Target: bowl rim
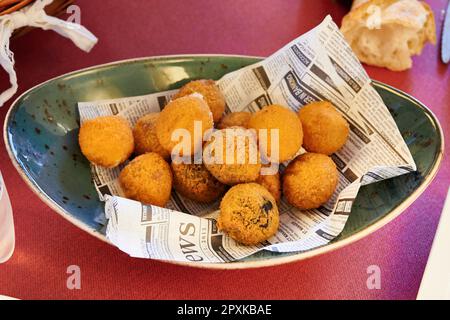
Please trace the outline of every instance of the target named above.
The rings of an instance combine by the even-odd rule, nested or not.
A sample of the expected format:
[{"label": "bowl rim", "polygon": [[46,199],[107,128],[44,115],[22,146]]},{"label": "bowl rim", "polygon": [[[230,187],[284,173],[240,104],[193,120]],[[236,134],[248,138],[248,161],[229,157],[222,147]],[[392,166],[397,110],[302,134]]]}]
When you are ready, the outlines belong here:
[{"label": "bowl rim", "polygon": [[[344,239],[307,251],[286,256],[274,257],[269,259],[250,261],[241,261],[230,263],[198,263],[160,260],[159,261],[177,265],[206,269],[220,269],[224,270],[247,269],[278,266],[278,265],[296,262],[314,257],[325,253],[334,251],[350,244],[356,242],[380,229],[403,213],[426,189],[435,178],[442,163],[445,143],[442,128],[438,119],[428,107],[417,99],[402,91],[379,81],[371,80],[375,85],[410,100],[424,110],[431,118],[435,124],[441,144],[433,166],[428,174],[418,188],[411,193],[406,199],[385,216],[367,227]],[[13,148],[8,130],[12,115],[17,110],[19,100],[32,91],[52,81],[84,72],[104,67],[148,60],[167,59],[188,59],[197,58],[220,57],[255,59],[262,59],[266,57],[246,55],[224,54],[182,54],[178,55],[165,55],[141,57],[114,61],[72,71],[52,78],[40,83],[25,91],[12,102],[4,120],[3,135],[6,149],[15,169],[31,190],[48,206],[65,219],[84,231],[97,238],[111,245],[106,236],[76,219],[66,210],[53,201],[29,176],[14,155]]]}]

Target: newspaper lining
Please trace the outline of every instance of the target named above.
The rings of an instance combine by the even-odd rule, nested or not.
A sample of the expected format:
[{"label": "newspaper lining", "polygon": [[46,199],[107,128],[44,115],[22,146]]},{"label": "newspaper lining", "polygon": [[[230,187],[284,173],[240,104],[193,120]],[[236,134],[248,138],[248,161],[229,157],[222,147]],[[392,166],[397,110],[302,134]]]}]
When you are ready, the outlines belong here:
[{"label": "newspaper lining", "polygon": [[[200,204],[185,198],[175,192],[166,208],[142,205],[138,202],[122,198],[123,194],[117,179],[121,168],[107,169],[92,165],[93,180],[101,200],[106,202],[105,211],[108,222],[106,233],[109,240],[120,249],[134,257],[205,263],[233,262],[262,250],[277,252],[301,252],[325,245],[341,233],[349,216],[354,201],[361,186],[411,172],[416,170],[416,165],[393,119],[381,98],[372,86],[370,79],[344,39],[329,15],[320,25],[291,42],[271,56],[260,62],[228,74],[216,82],[227,100],[227,112],[244,111],[254,112],[269,104],[277,103],[298,111],[303,105],[320,100],[330,100],[350,123],[350,137],[344,148],[332,156],[340,174],[339,184],[332,198],[317,210],[300,211],[282,200],[280,207],[280,228],[276,235],[267,241],[256,246],[243,246],[217,230],[215,219],[218,214],[218,203],[208,205]],[[169,91],[135,97],[78,103],[81,121],[103,115],[121,114],[133,124],[145,113],[160,111],[176,91]]]}]

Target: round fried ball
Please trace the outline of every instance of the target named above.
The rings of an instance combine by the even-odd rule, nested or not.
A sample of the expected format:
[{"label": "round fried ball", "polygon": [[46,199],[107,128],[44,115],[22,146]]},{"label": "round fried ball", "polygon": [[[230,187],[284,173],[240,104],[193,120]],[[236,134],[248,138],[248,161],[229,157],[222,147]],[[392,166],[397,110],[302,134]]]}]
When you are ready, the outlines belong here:
[{"label": "round fried ball", "polygon": [[261,168],[260,154],[259,154],[256,137],[252,131],[241,128],[236,127],[215,131],[212,135],[210,140],[205,146],[203,154],[203,162],[208,170],[216,179],[225,184],[232,185],[248,182],[253,182],[258,178]]},{"label": "round fried ball", "polygon": [[174,189],[182,195],[192,200],[204,203],[209,203],[214,201],[224,194],[226,186],[213,177],[203,164],[189,164],[172,162],[171,166],[173,174],[173,179]]},{"label": "round fried ball", "polygon": [[[295,157],[302,145],[303,137],[302,125],[294,111],[279,105],[270,105],[253,114],[248,123],[249,128],[257,130],[262,155],[273,162],[284,162],[290,160]],[[278,130],[279,141],[271,141],[271,133],[273,129]],[[272,147],[273,143],[275,148],[274,151],[278,149],[278,157],[274,154],[272,154]],[[260,130],[262,129],[267,129],[266,135]]]},{"label": "round fried ball", "polygon": [[133,130],[133,134],[135,143],[135,153],[139,155],[150,152],[154,152],[159,154],[167,161],[170,157],[170,153],[163,148],[160,144],[157,137],[156,130],[156,122],[159,117],[159,113],[150,113],[138,119],[138,120]]},{"label": "round fried ball", "polygon": [[299,113],[299,117],[303,125],[304,137],[303,147],[310,152],[320,153],[330,155],[334,153],[343,147],[347,140],[349,135],[349,126],[347,122],[331,103],[327,101],[322,101],[309,104],[300,109]]},{"label": "round fried ball", "polygon": [[322,154],[311,153],[307,153],[299,156],[289,164],[284,173],[283,178],[283,191],[287,201],[292,205],[302,210],[314,209],[319,207],[330,199],[336,188],[338,181],[338,172],[335,164],[330,157]]},{"label": "round fried ball", "polygon": [[227,234],[236,241],[245,245],[255,245],[270,238],[277,232],[279,225],[279,211],[275,200],[271,194],[265,188],[258,184],[254,183],[248,183],[246,184],[240,184],[231,188],[225,195],[220,204],[220,213],[217,222],[218,228]]},{"label": "round fried ball", "polygon": [[172,175],[169,164],[158,154],[151,152],[139,156],[126,165],[119,175],[120,184],[124,192],[125,197],[145,203],[162,207],[166,205],[171,196],[172,182]]},{"label": "round fried ball", "polygon": [[260,175],[255,182],[266,188],[272,195],[278,204],[281,198],[281,188],[280,175],[278,171],[277,173],[269,175],[265,175],[261,174]]},{"label": "round fried ball", "polygon": [[91,162],[97,165],[109,168],[115,167],[127,160],[134,150],[134,140],[132,130],[127,120],[120,116],[105,116],[85,121],[80,125],[79,138],[79,145],[84,156]]},{"label": "round fried ball", "polygon": [[225,110],[225,99],[223,95],[213,80],[195,80],[197,81],[192,81],[183,86],[179,91],[173,98],[176,99],[181,97],[188,96],[194,93],[198,93],[202,95],[206,101],[213,115],[214,122],[218,122],[221,118]]},{"label": "round fried ball", "polygon": [[[182,156],[189,156],[194,154],[201,150],[203,140],[203,136],[206,131],[213,128],[213,121],[211,113],[206,103],[200,97],[188,96],[176,99],[167,104],[160,114],[156,124],[156,131],[159,142],[164,149],[173,155]],[[199,130],[195,130],[196,125],[200,126]],[[188,132],[188,136],[184,135]]]},{"label": "round fried ball", "polygon": [[252,115],[250,112],[231,112],[233,113],[226,114],[220,121],[217,126],[218,129],[223,129],[233,127],[241,127],[246,128],[248,127],[248,123]]}]

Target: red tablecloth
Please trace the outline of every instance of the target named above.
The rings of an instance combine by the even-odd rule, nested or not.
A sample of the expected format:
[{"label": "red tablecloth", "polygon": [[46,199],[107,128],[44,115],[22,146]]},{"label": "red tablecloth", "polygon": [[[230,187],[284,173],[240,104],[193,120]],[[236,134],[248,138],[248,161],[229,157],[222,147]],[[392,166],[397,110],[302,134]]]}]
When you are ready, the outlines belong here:
[{"label": "red tablecloth", "polygon": [[[0,293],[23,299],[68,298],[81,299],[136,298],[155,299],[220,298],[255,299],[287,299],[354,298],[415,299],[439,218],[450,179],[449,153],[447,149],[443,165],[435,181],[411,207],[393,222],[365,239],[342,249],[306,261],[265,269],[233,271],[212,271],[176,266],[155,261],[132,259],[117,249],[102,242],[78,229],[49,208],[32,193],[13,168],[2,141],[0,148],[0,165],[13,205],[17,240],[15,254],[10,261],[0,267]],[[328,12],[339,23],[346,10],[335,1],[286,0],[282,1],[265,0],[179,1],[172,0],[106,1],[78,0],[77,4],[81,7],[81,22],[99,37],[99,42],[89,55],[77,49],[67,40],[53,33],[36,30],[12,42],[21,92],[47,79],[77,69],[117,60],[144,56],[192,53],[221,53],[266,56],[319,23]],[[376,68],[366,67],[373,78],[387,83],[412,94],[431,108],[440,120],[446,137],[450,138],[450,70],[439,61],[437,47],[427,46],[410,71],[398,73]],[[68,265],[81,266],[82,290],[68,290],[66,286]],[[369,290],[366,285],[367,269],[371,265],[379,265],[382,273],[381,290]],[[433,6],[440,33],[446,0],[427,1]],[[9,83],[1,70],[0,89],[6,88]],[[0,109],[0,120],[2,124],[10,103]]]}]

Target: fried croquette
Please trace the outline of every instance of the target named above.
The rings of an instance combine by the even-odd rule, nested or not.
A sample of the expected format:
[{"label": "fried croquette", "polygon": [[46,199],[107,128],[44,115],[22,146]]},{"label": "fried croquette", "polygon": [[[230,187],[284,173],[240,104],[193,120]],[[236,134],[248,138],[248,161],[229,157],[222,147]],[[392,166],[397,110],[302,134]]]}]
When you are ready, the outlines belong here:
[{"label": "fried croquette", "polygon": [[213,177],[203,164],[189,164],[172,162],[171,165],[173,176],[173,181],[174,189],[182,195],[192,200],[204,203],[209,203],[214,201],[224,194],[226,186]]},{"label": "fried croquette", "polygon": [[256,137],[252,131],[236,127],[215,131],[212,135],[209,142],[205,146],[203,154],[203,162],[208,170],[216,179],[225,184],[232,185],[248,182],[253,182],[258,178],[261,168],[260,154],[259,154]]},{"label": "fried croquette", "polygon": [[225,99],[223,95],[213,80],[195,80],[197,81],[192,81],[183,86],[179,91],[173,98],[176,99],[181,97],[188,96],[194,93],[198,93],[202,95],[206,101],[213,115],[214,122],[218,122],[221,118],[225,110]]},{"label": "fried croquette", "polygon": [[206,103],[202,98],[191,96],[187,96],[176,99],[167,104],[160,114],[156,124],[156,131],[159,142],[164,149],[173,155],[182,156],[189,156],[194,154],[201,150],[203,140],[203,136],[206,131],[213,128],[213,120],[212,115]]},{"label": "fried croquette", "polygon": [[223,231],[236,241],[245,245],[255,245],[268,239],[274,235],[277,231],[279,226],[279,211],[275,200],[271,194],[265,188],[258,184],[254,183],[249,183],[245,184],[240,184],[233,187],[226,193],[220,204],[220,213],[217,222],[218,229]]},{"label": "fried croquette", "polygon": [[287,201],[292,205],[302,210],[313,209],[317,208],[328,201],[335,191],[338,181],[338,172],[335,164],[330,157],[322,154],[312,153],[307,153],[299,156],[289,164],[284,173],[283,178],[283,191]]},{"label": "fried croquette", "polygon": [[226,114],[220,121],[217,125],[218,130],[219,129],[224,129],[232,127],[241,127],[246,128],[248,127],[248,123],[250,119],[252,114],[249,112],[231,112],[233,113]]},{"label": "fried croquette", "polygon": [[347,122],[331,103],[327,101],[322,101],[309,104],[301,108],[298,114],[303,126],[304,136],[303,146],[307,151],[329,155],[334,153],[343,147],[347,140],[349,135],[349,126]]},{"label": "fried croquette", "polygon": [[172,175],[169,164],[157,153],[150,152],[139,156],[126,165],[119,175],[120,184],[124,192],[126,198],[136,200],[146,204],[156,205],[162,207],[166,205],[171,196],[172,182]]},{"label": "fried croquette", "polygon": [[[248,128],[255,129],[258,133],[260,149],[262,156],[274,162],[284,162],[290,160],[295,157],[302,145],[303,137],[302,125],[294,111],[279,105],[271,105],[265,107],[252,115],[248,123]],[[278,141],[272,141],[272,134],[277,134],[274,130],[278,130]],[[259,130],[264,129],[267,130],[266,134]],[[277,155],[271,152],[278,153],[278,158]]]},{"label": "fried croquette", "polygon": [[261,185],[267,189],[272,195],[278,204],[281,198],[281,188],[280,175],[278,171],[276,174],[269,175],[265,175],[261,174],[260,175],[255,182]]},{"label": "fried croquette", "polygon": [[120,116],[104,116],[93,119],[84,121],[80,126],[79,137],[79,145],[84,156],[93,164],[108,168],[113,168],[126,161],[134,150],[134,140],[132,130],[127,120]]},{"label": "fried croquette", "polygon": [[157,137],[156,130],[156,122],[159,117],[159,113],[150,113],[140,118],[139,118],[133,130],[133,134],[135,143],[135,154],[139,155],[150,152],[154,152],[159,154],[167,161],[170,157],[170,153],[163,148],[160,144]]}]

